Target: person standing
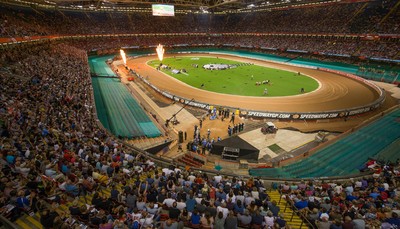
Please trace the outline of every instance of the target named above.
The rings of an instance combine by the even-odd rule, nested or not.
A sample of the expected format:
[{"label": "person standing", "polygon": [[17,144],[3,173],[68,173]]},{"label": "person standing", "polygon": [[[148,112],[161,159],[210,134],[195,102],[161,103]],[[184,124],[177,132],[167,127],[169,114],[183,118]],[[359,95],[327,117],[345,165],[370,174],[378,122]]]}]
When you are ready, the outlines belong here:
[{"label": "person standing", "polygon": [[265,88],[263,94],[264,95],[268,95],[268,90],[269,89]]},{"label": "person standing", "polygon": [[232,114],[230,122],[232,122],[234,125],[235,118],[235,114],[233,111]]},{"label": "person standing", "polygon": [[196,135],[198,127],[196,124],[194,127],[194,132],[193,137],[195,140],[196,136]]}]

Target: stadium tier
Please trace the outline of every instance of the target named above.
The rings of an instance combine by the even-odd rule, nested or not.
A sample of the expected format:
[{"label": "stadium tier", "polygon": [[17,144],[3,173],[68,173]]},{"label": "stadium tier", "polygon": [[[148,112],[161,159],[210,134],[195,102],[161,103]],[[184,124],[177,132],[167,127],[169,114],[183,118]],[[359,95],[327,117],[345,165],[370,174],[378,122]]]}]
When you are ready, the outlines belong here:
[{"label": "stadium tier", "polygon": [[126,138],[140,137],[144,136],[151,137],[156,137],[161,135],[160,132],[143,110],[141,106],[134,100],[126,87],[118,79],[94,77],[92,81],[95,99],[101,97],[99,104],[96,102],[96,108],[98,111],[97,115],[104,125],[108,127],[115,136],[120,136]]},{"label": "stadium tier", "polygon": [[[400,0],[316,1],[311,0],[293,1],[206,1],[168,1],[168,12],[156,13],[170,17],[153,16],[151,4],[163,1],[32,1],[0,0],[0,228],[90,229],[201,228],[229,229],[240,228],[266,229],[311,228],[400,228],[400,155],[400,115],[398,86],[400,82]],[[269,68],[268,74],[285,71],[300,85],[301,76],[319,79],[313,92],[297,85],[294,96],[272,96],[273,87],[286,80],[282,77],[271,82],[265,71],[260,71],[261,82],[253,80],[255,74],[246,68],[243,76],[229,75],[229,68],[203,68],[194,62],[204,55],[217,61],[203,65],[226,66],[224,58],[235,60],[235,67],[265,66]],[[207,74],[218,71],[226,74],[226,84],[237,82],[229,77],[244,77],[235,90],[260,89],[255,96],[228,95],[207,91],[209,82],[190,71],[195,68]],[[159,62],[153,67],[149,62],[155,61],[155,46],[163,44],[171,65]],[[252,157],[241,159],[240,148],[222,146],[226,137],[232,145],[240,138]],[[351,106],[340,104],[340,110],[327,109],[339,96],[357,95],[347,99]],[[190,55],[188,68],[170,69],[185,56]],[[201,78],[190,87],[177,78],[182,77]],[[284,136],[278,142],[281,126],[299,135]],[[220,155],[211,153],[216,141],[222,142]],[[124,64],[119,55],[121,47],[127,52],[128,60]],[[242,109],[252,100],[262,108]],[[250,144],[251,140],[264,146],[262,151]],[[291,113],[268,110],[280,106]],[[300,152],[298,157],[283,157],[295,151]],[[319,106],[311,111],[305,106]],[[247,133],[247,141],[239,137]],[[368,102],[358,104],[360,98]]]},{"label": "stadium tier", "polygon": [[382,118],[358,130],[346,137],[337,141],[303,160],[281,168],[282,169],[271,169],[267,168],[263,169],[254,169],[249,171],[251,175],[265,177],[273,177],[277,175],[283,178],[289,178],[294,177],[301,178],[324,177],[328,177],[348,175],[358,172],[363,166],[365,161],[378,155],[386,148],[390,155],[390,148],[397,146],[396,142],[400,137],[398,118],[400,114],[400,109],[394,111]]},{"label": "stadium tier", "polygon": [[267,13],[265,11],[227,14],[208,14],[190,13],[178,14],[174,17],[155,17],[148,13],[115,11],[111,13],[107,12],[87,10],[83,12],[78,10],[73,11],[69,10],[62,11],[37,8],[34,11],[30,8],[2,5],[1,11],[4,21],[1,35],[6,37],[10,36],[15,37],[43,35],[66,34],[103,34],[118,33],[122,34],[135,33],[180,33],[184,32],[197,33],[204,33],[269,32],[318,33],[325,33],[368,34],[372,33],[381,34],[398,34],[398,14],[397,1],[393,0],[385,1],[368,1],[340,3],[327,5],[318,5],[295,8],[274,9]]}]

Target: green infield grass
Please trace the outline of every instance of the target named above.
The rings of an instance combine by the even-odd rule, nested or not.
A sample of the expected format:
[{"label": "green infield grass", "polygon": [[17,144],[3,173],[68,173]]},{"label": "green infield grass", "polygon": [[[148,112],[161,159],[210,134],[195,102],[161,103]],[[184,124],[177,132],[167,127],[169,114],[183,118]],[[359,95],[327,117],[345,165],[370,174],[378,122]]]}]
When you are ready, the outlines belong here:
[{"label": "green infield grass", "polygon": [[[318,89],[318,82],[312,78],[292,72],[255,65],[249,63],[241,62],[218,58],[206,57],[177,57],[175,58],[165,58],[162,62],[163,66],[168,66],[168,68],[161,67],[160,70],[165,73],[187,84],[200,89],[221,93],[248,96],[263,96],[267,97],[278,96],[287,96],[301,94],[301,88],[304,88],[305,93]],[[208,64],[221,64],[230,65],[230,68],[223,70],[214,70],[204,69],[203,66]],[[160,67],[160,60],[153,60],[147,63],[154,68]],[[173,70],[178,70],[181,72],[174,75]],[[269,84],[262,84],[262,82],[269,80]],[[261,82],[261,85],[256,85],[256,82]],[[183,73],[182,69],[186,70]]]}]

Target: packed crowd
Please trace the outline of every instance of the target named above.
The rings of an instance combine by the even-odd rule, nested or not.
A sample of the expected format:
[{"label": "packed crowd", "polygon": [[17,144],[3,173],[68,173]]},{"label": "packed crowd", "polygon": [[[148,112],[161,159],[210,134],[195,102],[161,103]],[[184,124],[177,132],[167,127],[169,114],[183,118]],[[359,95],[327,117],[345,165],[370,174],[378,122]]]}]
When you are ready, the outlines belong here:
[{"label": "packed crowd", "polygon": [[[266,223],[265,218],[269,217],[269,223],[276,228],[281,228],[287,223],[278,215],[279,209],[274,202],[269,201],[263,185],[259,180],[229,179],[219,175],[211,176],[201,173],[192,173],[173,167],[158,169],[154,162],[142,156],[133,154],[125,146],[120,144],[97,127],[92,115],[90,80],[85,52],[69,46],[44,43],[28,51],[30,55],[17,61],[2,68],[1,90],[6,93],[1,94],[1,152],[0,157],[1,173],[0,188],[1,192],[0,213],[14,220],[23,214],[40,213],[40,221],[44,228],[82,228],[83,223],[91,228],[179,228],[185,226],[209,228],[221,228],[251,225],[259,228]],[[87,205],[79,203],[76,197],[93,193],[93,198]],[[57,211],[57,205],[70,201],[75,198],[67,212]],[[107,187],[111,189],[109,196],[100,191]],[[10,51],[7,55],[18,55]]]},{"label": "packed crowd", "polygon": [[[268,222],[276,228],[283,228],[287,222],[278,215],[279,207],[269,200],[261,180],[229,178],[218,175],[210,176],[203,173],[193,173],[173,167],[159,169],[154,162],[120,144],[97,126],[93,114],[90,81],[86,52],[63,44],[42,43],[35,46],[21,46],[18,52],[10,50],[1,53],[8,62],[1,69],[1,105],[0,109],[1,121],[1,138],[0,161],[1,168],[0,191],[0,213],[10,219],[15,220],[25,214],[40,213],[40,221],[44,228],[82,228],[83,224],[91,228],[179,228],[186,227],[220,228],[252,225],[259,228],[266,223],[265,217],[270,217]],[[88,205],[79,203],[77,197],[86,196],[90,193],[94,194]],[[74,199],[67,212],[58,210],[58,205],[69,202]],[[104,194],[101,190],[111,188],[109,195]]]},{"label": "packed crowd", "polygon": [[18,37],[43,35],[90,34],[140,33],[200,32],[204,33],[241,32],[251,32],[328,33],[372,33],[399,34],[398,9],[393,12],[390,11],[398,1],[392,0],[384,1],[355,2],[349,3],[325,4],[318,6],[314,6],[295,8],[277,9],[267,12],[253,12],[224,15],[218,14],[210,14],[206,15],[190,13],[186,14],[178,14],[174,17],[153,17],[150,12],[143,13],[135,12],[97,12],[61,11],[38,9],[33,9],[3,6],[0,9],[1,14],[0,37]]},{"label": "packed crowd", "polygon": [[[134,228],[139,225],[143,227],[180,228],[184,226],[210,228],[262,227],[283,228],[286,224],[276,203],[270,200],[260,180],[221,177],[183,171],[173,167],[158,170],[154,162],[134,153],[98,128],[93,115],[93,104],[86,52],[76,47],[87,50],[100,49],[111,49],[127,46],[147,46],[162,43],[167,45],[182,44],[231,44],[235,46],[270,47],[279,50],[295,49],[311,52],[328,53],[388,58],[398,58],[399,43],[395,41],[369,41],[300,37],[237,37],[233,36],[213,37],[203,36],[189,37],[149,37],[67,41],[69,45],[44,43],[38,45],[18,46],[2,51],[0,55],[0,88],[2,92],[0,99],[1,140],[0,157],[1,172],[0,189],[0,212],[15,221],[21,214],[40,211],[41,222],[45,228],[70,228],[74,219],[97,228]],[[383,5],[372,3],[357,3],[277,11],[268,14],[258,13],[226,16],[214,15],[211,19],[197,15],[185,15],[164,19],[141,14],[64,12],[63,17],[57,12],[42,11],[38,13],[30,10],[1,7],[0,37],[16,37],[59,34],[129,33],[198,32],[341,32],[371,32],[398,33],[398,21],[393,16],[376,26],[388,12],[394,1],[389,1]],[[399,192],[390,169],[385,168],[381,176],[370,180],[350,181],[344,185],[332,183],[284,184],[281,188],[288,198],[314,222],[322,228],[342,225],[342,228],[356,228],[360,225],[378,225],[382,222],[399,226],[398,203]],[[93,192],[94,196],[89,207],[74,201],[67,214],[55,211],[53,207],[41,202],[45,196],[53,196],[53,205],[65,203],[64,195],[60,196],[60,192],[72,198]],[[107,196],[98,191],[101,186],[111,186],[111,195]],[[356,18],[351,17],[365,4],[371,5]],[[198,145],[206,148],[209,141],[199,140]],[[123,191],[118,190],[117,186],[123,186]],[[257,23],[264,20],[271,23]],[[128,185],[127,180],[135,181]]]},{"label": "packed crowd", "polygon": [[[397,1],[387,0],[380,3],[376,1],[344,4],[334,4],[317,7],[306,7],[272,11],[267,14],[263,13],[252,13],[232,14],[228,16],[215,14],[206,16],[195,14],[178,14],[174,17],[154,17],[147,13],[106,12],[50,11],[39,9],[35,11],[26,8],[10,7],[4,5],[0,7],[1,14],[0,37],[26,37],[38,35],[98,34],[144,33],[199,32],[206,34],[194,36],[145,36],[86,39],[81,38],[69,40],[68,44],[87,50],[103,50],[135,46],[146,47],[159,44],[170,45],[182,44],[191,45],[205,45],[210,44],[218,46],[229,45],[237,47],[265,48],[277,50],[298,50],[310,53],[324,55],[369,57],[385,59],[399,59],[400,44],[396,38],[345,38],[318,36],[283,35],[277,36],[238,36],[232,35],[212,36],[207,33],[232,32],[274,32],[297,33],[370,33],[399,34],[398,28],[399,24],[396,16],[399,10],[389,11]],[[257,23],[264,20],[269,23]],[[389,16],[385,17],[389,12]]]},{"label": "packed crowd", "polygon": [[266,217],[268,217],[271,228],[283,228],[287,223],[280,214],[280,209],[275,201],[270,200],[261,181],[257,179],[228,178],[220,175],[211,176],[200,172],[196,173],[181,170],[173,166],[170,166],[161,170],[155,170],[153,175],[148,175],[144,182],[137,181],[132,185],[125,185],[121,192],[113,187],[110,196],[102,197],[95,193],[91,203],[97,211],[102,212],[103,223],[121,224],[118,228],[138,228],[134,225],[140,225],[141,228],[182,228],[186,227],[195,228],[230,228],[245,227],[262,228],[266,223]]},{"label": "packed crowd", "polygon": [[[283,228],[286,224],[276,203],[270,200],[262,182],[257,179],[228,178],[218,175],[210,175],[181,170],[173,166],[160,170],[154,162],[122,145],[98,127],[94,117],[91,85],[86,51],[67,45],[43,42],[35,45],[23,45],[0,52],[1,67],[0,88],[2,92],[0,99],[1,136],[0,161],[1,169],[0,192],[0,212],[14,220],[24,213],[40,212],[41,222],[45,228],[71,228],[74,221],[84,222],[94,227],[105,228],[134,228],[140,225],[143,228],[159,227],[164,228],[180,228],[184,226],[210,228],[235,228],[240,225],[245,227],[260,228],[264,226],[272,228]],[[350,213],[354,206],[366,223],[372,225],[381,221],[391,224],[398,224],[397,199],[399,195],[396,181],[392,179],[392,171],[389,167],[384,169],[381,175],[373,180],[356,181],[350,185],[315,183],[292,185],[288,190],[284,184],[281,190],[300,207],[297,200],[308,198],[306,207],[314,213],[328,214],[328,218],[319,216],[315,220],[329,223],[345,212],[344,222],[355,221]],[[67,214],[55,211],[53,207],[66,201],[61,192],[72,198],[89,193],[94,193],[89,207],[74,201]],[[111,194],[107,196],[99,192],[103,186],[111,187]],[[48,196],[52,196],[53,205],[49,206],[41,201]],[[329,209],[312,204],[322,200],[328,205]],[[356,219],[359,214],[353,214]]]},{"label": "packed crowd", "polygon": [[[14,220],[20,216],[23,212],[27,213],[40,211],[44,227],[50,228],[56,218],[53,211],[46,208],[40,203],[42,199],[60,192],[75,196],[89,189],[90,184],[86,182],[89,178],[99,180],[98,184],[111,178],[106,175],[111,171],[131,173],[137,166],[132,162],[141,163],[141,159],[126,153],[126,149],[98,127],[93,114],[92,92],[86,52],[67,45],[43,43],[38,45],[21,46],[16,50],[6,50],[0,54],[2,60],[7,60],[7,64],[1,67],[0,87],[2,92],[0,97],[1,103],[0,112],[1,128],[0,157],[1,173],[0,188],[1,192],[0,205],[0,212]],[[118,158],[123,157],[126,163],[131,163],[126,168],[134,168],[127,172],[123,169],[119,170],[120,162],[111,156]]]},{"label": "packed crowd", "polygon": [[380,164],[375,161],[370,161],[366,164],[365,169],[373,169],[375,172],[371,178],[352,179],[342,182],[318,181],[314,181],[295,183],[286,182],[280,185],[280,190],[283,194],[285,199],[292,203],[294,207],[307,217],[310,222],[315,226],[322,229],[337,228],[349,229],[376,228],[400,228],[400,207],[399,203],[400,197],[399,176],[399,163],[390,165]]},{"label": "packed crowd", "polygon": [[270,51],[276,50],[282,52],[289,50],[299,51],[305,53],[328,56],[336,55],[337,56],[343,56],[348,58],[352,56],[373,57],[387,59],[400,59],[399,55],[400,43],[396,40],[384,39],[375,41],[358,39],[323,37],[285,36],[220,36],[218,37],[210,36],[143,36],[142,37],[124,38],[91,38],[71,40],[66,41],[69,45],[81,48],[88,51],[99,50],[100,54],[105,50],[110,50],[113,52],[121,47],[139,47],[144,48],[156,45],[160,43],[166,46],[181,45],[174,48],[181,49],[186,48],[186,46],[203,46],[224,47],[228,48],[237,47],[256,49],[262,50],[266,48]]}]

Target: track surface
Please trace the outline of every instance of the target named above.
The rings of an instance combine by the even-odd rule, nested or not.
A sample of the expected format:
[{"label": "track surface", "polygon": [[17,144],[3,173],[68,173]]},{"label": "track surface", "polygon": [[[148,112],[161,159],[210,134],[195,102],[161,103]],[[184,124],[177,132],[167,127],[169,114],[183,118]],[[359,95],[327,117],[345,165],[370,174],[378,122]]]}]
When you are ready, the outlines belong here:
[{"label": "track surface", "polygon": [[282,64],[278,64],[265,61],[249,59],[242,57],[237,57],[228,55],[214,54],[177,54],[165,56],[200,56],[217,57],[244,62],[250,62],[262,66],[297,72],[310,76],[319,81],[320,87],[315,91],[301,95],[281,97],[259,97],[241,96],[222,94],[208,91],[192,87],[176,79],[154,69],[146,64],[148,61],[156,59],[156,56],[143,57],[129,60],[127,65],[143,76],[148,76],[150,83],[154,85],[161,90],[189,99],[194,98],[195,101],[217,105],[233,107],[244,109],[263,111],[302,112],[314,112],[347,109],[365,105],[371,103],[380,97],[378,93],[369,86],[357,81],[335,74],[312,69],[291,66]]}]

